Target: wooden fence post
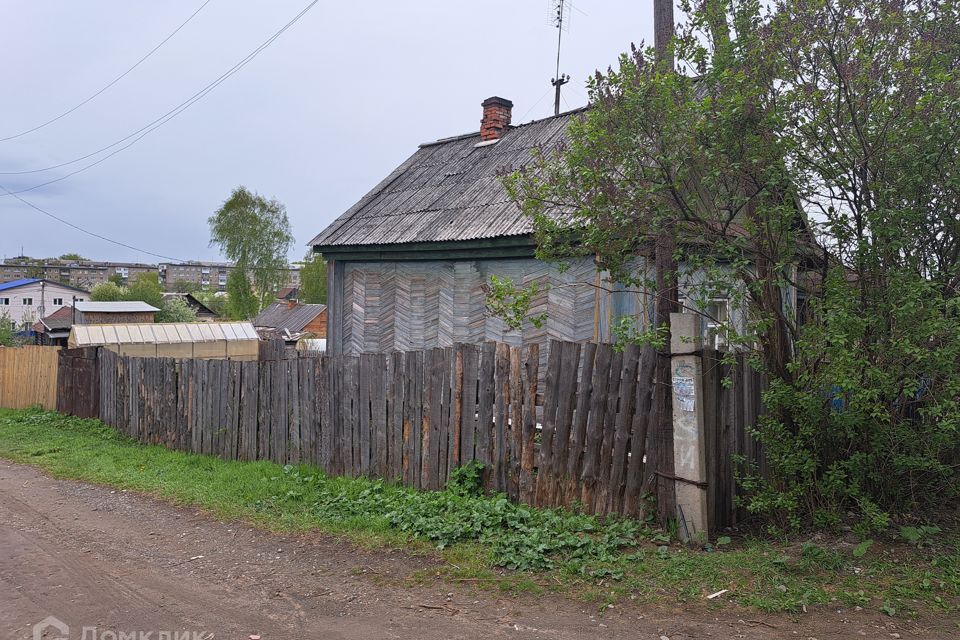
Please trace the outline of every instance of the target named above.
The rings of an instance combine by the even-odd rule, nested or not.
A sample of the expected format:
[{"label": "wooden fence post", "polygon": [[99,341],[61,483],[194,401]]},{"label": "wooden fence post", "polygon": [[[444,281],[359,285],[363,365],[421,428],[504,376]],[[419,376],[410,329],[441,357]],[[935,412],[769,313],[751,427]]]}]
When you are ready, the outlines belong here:
[{"label": "wooden fence post", "polygon": [[695,314],[672,313],[670,318],[671,326],[671,352],[672,396],[674,436],[674,471],[676,483],[677,516],[680,536],[686,541],[706,541],[709,532],[706,463],[706,444],[704,424],[704,400],[702,380],[702,345],[700,316]]}]

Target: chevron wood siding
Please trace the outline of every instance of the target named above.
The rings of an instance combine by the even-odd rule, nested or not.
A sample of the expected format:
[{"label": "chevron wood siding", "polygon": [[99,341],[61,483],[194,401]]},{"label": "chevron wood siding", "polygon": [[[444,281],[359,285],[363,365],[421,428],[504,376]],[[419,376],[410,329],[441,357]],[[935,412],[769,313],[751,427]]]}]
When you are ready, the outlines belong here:
[{"label": "chevron wood siding", "polygon": [[[343,305],[332,304],[332,322],[338,324],[330,336],[340,336],[339,345],[331,345],[332,353],[351,354],[428,349],[461,343],[501,342],[511,345],[542,344],[551,339],[571,341],[593,341],[610,339],[610,325],[605,312],[616,305],[601,302],[605,294],[596,286],[598,277],[591,259],[576,261],[565,271],[536,259],[491,259],[408,262],[348,262],[343,264],[343,278],[335,287],[342,292]],[[535,283],[539,289],[530,309],[531,315],[548,314],[545,326],[538,328],[527,322],[521,331],[510,330],[502,320],[489,314],[485,305],[486,289],[492,275],[506,277],[525,287]]]}]

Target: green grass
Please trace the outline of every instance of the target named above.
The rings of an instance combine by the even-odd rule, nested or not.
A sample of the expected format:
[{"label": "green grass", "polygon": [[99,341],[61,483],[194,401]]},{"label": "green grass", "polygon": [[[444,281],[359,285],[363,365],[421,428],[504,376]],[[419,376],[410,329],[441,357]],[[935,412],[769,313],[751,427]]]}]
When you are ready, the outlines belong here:
[{"label": "green grass", "polygon": [[[483,496],[477,489],[477,468],[460,469],[452,485],[444,492],[422,492],[367,479],[328,478],[310,465],[283,466],[266,462],[231,462],[134,443],[101,423],[42,412],[0,410],[0,457],[37,466],[53,475],[142,492],[205,510],[222,519],[240,519],[271,530],[296,531],[317,530],[342,536],[366,548],[402,547],[410,553],[429,555],[437,561],[408,577],[411,582],[430,582],[440,578],[478,588],[500,589],[513,593],[556,592],[585,599],[602,611],[621,601],[695,603],[701,607],[720,608],[733,604],[767,612],[798,612],[815,605],[871,608],[895,616],[957,611],[960,604],[960,554],[957,536],[942,534],[922,545],[874,543],[861,558],[852,554],[853,545],[744,539],[718,549],[689,550],[637,520],[601,519],[569,511],[536,509],[510,503],[501,496]],[[705,595],[727,588],[729,593],[708,602]]]}]

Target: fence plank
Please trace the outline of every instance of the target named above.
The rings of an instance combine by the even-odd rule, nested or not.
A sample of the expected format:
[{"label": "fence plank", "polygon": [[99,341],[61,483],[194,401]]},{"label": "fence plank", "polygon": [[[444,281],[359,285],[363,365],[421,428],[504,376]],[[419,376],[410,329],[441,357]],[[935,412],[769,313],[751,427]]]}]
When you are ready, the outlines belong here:
[{"label": "fence plank", "polygon": [[562,487],[564,504],[568,505],[581,498],[581,492],[580,475],[583,463],[587,424],[589,412],[591,395],[593,390],[593,375],[596,357],[597,343],[587,343],[582,346],[582,363],[577,391],[576,403],[565,472],[566,487]]},{"label": "fence plank", "polygon": [[495,480],[494,488],[498,491],[505,491],[507,487],[507,473],[509,466],[509,452],[507,445],[509,436],[508,417],[509,396],[510,392],[509,361],[509,346],[502,343],[497,343],[495,353],[495,398],[494,427],[493,476]]},{"label": "fence plank", "polygon": [[479,355],[480,361],[479,378],[478,417],[475,433],[475,455],[477,460],[485,466],[483,476],[485,486],[492,486],[490,469],[492,464],[493,448],[492,438],[493,428],[493,418],[495,399],[495,343],[486,343],[481,346]]},{"label": "fence plank", "polygon": [[536,429],[537,421],[536,402],[539,378],[539,345],[528,346],[524,355],[524,386],[525,392],[522,409],[522,448],[520,468],[520,499],[527,504],[534,504],[536,480],[534,474],[534,467],[536,459]]},{"label": "fence plank", "polygon": [[522,368],[522,350],[518,347],[509,347],[509,391],[510,439],[508,445],[510,462],[507,476],[509,481],[507,488],[508,496],[515,501],[520,501],[520,470],[523,448],[524,437],[523,426],[523,391]]},{"label": "fence plank", "polygon": [[552,505],[564,505],[565,482],[564,477],[570,445],[570,436],[577,389],[577,378],[580,367],[581,344],[564,341],[561,346],[561,361],[557,385],[558,392],[553,443],[554,452],[549,471],[554,479],[549,488],[548,503]]},{"label": "fence plank", "polygon": [[623,352],[614,352],[611,360],[610,373],[606,398],[606,407],[602,429],[603,434],[601,444],[597,483],[593,503],[584,506],[593,513],[602,513],[603,501],[607,494],[607,483],[609,476],[612,457],[613,438],[615,432],[623,370]]},{"label": "fence plank", "polygon": [[558,385],[561,360],[562,343],[551,339],[549,350],[547,368],[545,380],[545,392],[539,461],[538,468],[536,494],[536,505],[548,505],[553,477],[551,473],[553,458],[553,443],[556,421],[558,398]]},{"label": "fence plank", "polygon": [[611,345],[602,344],[597,347],[592,383],[592,389],[586,434],[583,468],[581,475],[581,503],[586,506],[593,504],[600,471],[600,454],[602,445],[604,416],[607,405],[606,399],[609,385],[611,364],[614,352]]},{"label": "fence plank", "polygon": [[649,427],[652,422],[653,379],[657,355],[653,346],[647,345],[642,351],[638,372],[637,397],[630,438],[630,456],[625,483],[622,513],[629,516],[639,516],[641,512],[641,503],[646,465],[644,461],[648,454],[647,447]]},{"label": "fence plank", "polygon": [[460,449],[459,458],[460,464],[465,464],[475,459],[475,440],[477,424],[477,409],[479,368],[480,358],[478,348],[474,345],[464,345],[460,345],[460,353],[462,360],[463,377],[461,382],[462,392],[460,435]]},{"label": "fence plank", "polygon": [[619,407],[613,440],[612,456],[609,476],[604,491],[605,495],[600,498],[600,509],[605,513],[620,513],[623,498],[622,490],[626,472],[628,444],[634,417],[637,398],[636,393],[638,378],[638,368],[641,348],[636,345],[627,345],[623,356],[622,379],[619,397]]}]

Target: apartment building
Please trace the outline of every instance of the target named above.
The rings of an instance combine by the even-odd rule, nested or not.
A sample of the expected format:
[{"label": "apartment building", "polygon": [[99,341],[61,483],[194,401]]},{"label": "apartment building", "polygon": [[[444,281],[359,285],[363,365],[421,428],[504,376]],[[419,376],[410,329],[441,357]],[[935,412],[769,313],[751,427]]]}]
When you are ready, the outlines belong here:
[{"label": "apartment building", "polygon": [[[158,266],[161,284],[167,292],[184,291],[191,287],[198,287],[203,290],[214,291],[225,291],[228,277],[235,267],[232,263],[222,262],[207,262],[198,261],[179,263],[162,263]],[[300,273],[298,268],[288,268],[285,286],[292,287],[299,287],[300,281]]]},{"label": "apartment building", "polygon": [[114,275],[119,276],[124,284],[135,281],[141,273],[157,273],[157,266],[152,264],[92,261],[34,260],[27,258],[14,258],[5,260],[0,265],[0,283],[9,282],[27,278],[41,279],[58,282],[88,290],[94,286],[106,282]]}]

